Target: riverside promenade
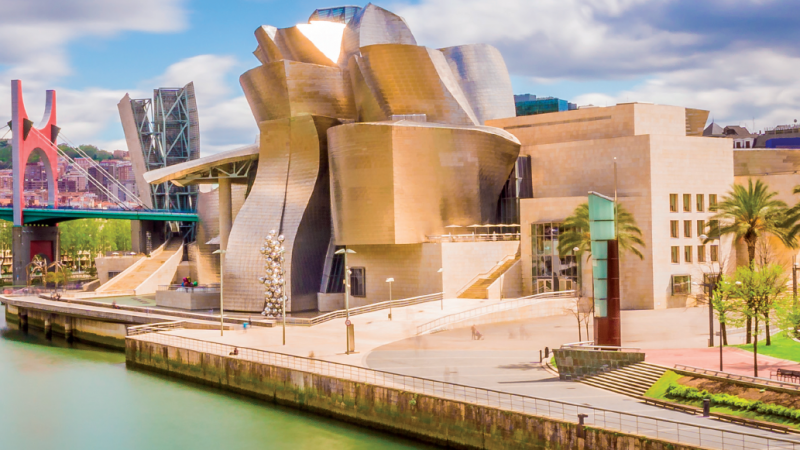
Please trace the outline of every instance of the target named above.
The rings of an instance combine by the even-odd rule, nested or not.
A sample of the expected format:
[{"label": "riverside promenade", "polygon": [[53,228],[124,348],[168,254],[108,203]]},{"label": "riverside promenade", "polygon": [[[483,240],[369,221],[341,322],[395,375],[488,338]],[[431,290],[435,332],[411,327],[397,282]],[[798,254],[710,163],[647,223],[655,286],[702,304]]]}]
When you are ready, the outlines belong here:
[{"label": "riverside promenade", "polygon": [[[484,340],[472,341],[468,327],[417,337],[417,327],[441,315],[437,302],[396,309],[390,322],[385,310],[351,317],[356,333],[356,354],[345,355],[345,326],[339,319],[316,326],[287,328],[287,345],[283,347],[281,327],[226,331],[222,337],[218,331],[185,329],[130,337],[127,352],[133,366],[149,366],[159,371],[275,401],[290,404],[340,418],[440,443],[450,443],[457,434],[445,424],[417,435],[411,410],[411,418],[398,429],[390,422],[368,423],[365,413],[353,416],[330,408],[344,408],[297,399],[341,396],[341,406],[352,400],[353,407],[373,411],[388,408],[400,413],[403,405],[396,402],[404,395],[425,395],[429,420],[436,420],[446,411],[431,407],[454,408],[462,418],[467,405],[521,414],[513,426],[530,429],[531,436],[541,436],[544,429],[559,430],[557,440],[569,448],[575,442],[574,429],[566,425],[577,423],[578,414],[587,414],[586,423],[599,429],[643,436],[685,444],[690,448],[755,449],[768,448],[800,449],[798,438],[697,417],[644,404],[632,398],[572,382],[561,382],[539,365],[538,350],[577,340],[577,323],[568,315],[480,326]],[[682,348],[704,341],[703,328],[697,330],[693,323],[702,321],[703,309],[655,311],[623,313],[623,331],[626,321],[651,322],[643,335],[636,334],[637,325],[630,324],[628,337],[640,347],[655,346]],[[469,305],[462,300],[444,300],[448,312]],[[508,437],[499,421],[483,432]],[[352,398],[345,396],[341,383],[351,383]],[[487,448],[473,440],[458,444],[475,448]],[[380,397],[383,403],[366,405],[357,402]],[[533,416],[550,419],[535,426],[529,424]],[[460,422],[452,427],[484,427],[480,424]],[[369,385],[371,390],[358,396],[361,385]],[[511,439],[523,448],[533,444]],[[304,389],[313,386],[317,395],[311,395]],[[443,398],[454,403],[442,406]],[[411,402],[419,405],[421,396]]]}]

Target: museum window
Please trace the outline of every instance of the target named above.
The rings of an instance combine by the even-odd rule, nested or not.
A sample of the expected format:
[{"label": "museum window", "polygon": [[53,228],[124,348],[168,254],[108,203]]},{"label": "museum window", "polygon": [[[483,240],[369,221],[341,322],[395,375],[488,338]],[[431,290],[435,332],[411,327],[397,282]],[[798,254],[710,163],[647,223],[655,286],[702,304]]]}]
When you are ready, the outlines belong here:
[{"label": "museum window", "polygon": [[670,212],[678,212],[678,194],[670,194]]},{"label": "museum window", "polygon": [[709,232],[708,235],[718,237],[719,235],[719,221],[717,220],[710,220],[709,223],[708,228]]},{"label": "museum window", "polygon": [[705,234],[705,221],[703,220],[697,220],[697,235],[700,236],[704,234]]},{"label": "museum window", "polygon": [[696,194],[696,211],[699,212],[703,212],[705,207],[704,202],[704,194]]},{"label": "museum window", "polygon": [[690,220],[686,220],[683,222],[684,226],[684,237],[688,238],[692,237],[692,221]]},{"label": "museum window", "polygon": [[750,141],[745,141],[745,148],[751,148],[751,144]]},{"label": "museum window", "polygon": [[678,264],[680,263],[679,258],[679,247],[677,246],[672,246],[671,249],[671,262],[674,264]]},{"label": "museum window", "polygon": [[710,248],[710,258],[711,262],[718,262],[718,246],[716,245],[711,245]]},{"label": "museum window", "polygon": [[691,206],[691,194],[683,194],[683,211],[686,212],[690,212],[692,211]]},{"label": "museum window", "polygon": [[678,227],[679,221],[675,220],[671,221],[670,222],[670,236],[673,238],[678,238],[679,236]]},{"label": "museum window", "polygon": [[692,263],[693,257],[693,255],[692,250],[693,250],[692,246],[685,246],[684,249],[684,262],[687,263]]},{"label": "museum window", "polygon": [[706,262],[705,253],[705,246],[703,245],[698,245],[697,248],[697,261],[698,263],[702,263]]},{"label": "museum window", "polygon": [[534,294],[555,291],[573,290],[577,288],[579,273],[579,260],[572,250],[562,258],[558,252],[558,243],[559,237],[565,230],[561,227],[561,223],[548,222],[531,224],[532,248],[532,283]]},{"label": "museum window", "polygon": [[717,200],[717,195],[715,194],[709,194],[709,211],[712,212],[716,210]]},{"label": "museum window", "polygon": [[691,295],[691,275],[672,275],[672,295]]},{"label": "museum window", "polygon": [[350,278],[351,290],[350,294],[355,297],[366,297],[365,272],[365,267],[351,267],[350,269],[351,273]]}]

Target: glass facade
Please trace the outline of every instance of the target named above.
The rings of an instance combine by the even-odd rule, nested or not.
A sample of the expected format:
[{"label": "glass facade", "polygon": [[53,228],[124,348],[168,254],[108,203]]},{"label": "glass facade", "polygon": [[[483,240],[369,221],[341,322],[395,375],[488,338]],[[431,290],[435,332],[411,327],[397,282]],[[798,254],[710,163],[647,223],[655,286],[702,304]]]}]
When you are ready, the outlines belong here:
[{"label": "glass facade", "polygon": [[564,231],[559,223],[539,223],[531,225],[532,247],[533,258],[532,271],[533,290],[535,294],[545,292],[571,290],[577,289],[579,277],[579,263],[573,251],[563,257],[559,257],[557,248],[559,237]]}]

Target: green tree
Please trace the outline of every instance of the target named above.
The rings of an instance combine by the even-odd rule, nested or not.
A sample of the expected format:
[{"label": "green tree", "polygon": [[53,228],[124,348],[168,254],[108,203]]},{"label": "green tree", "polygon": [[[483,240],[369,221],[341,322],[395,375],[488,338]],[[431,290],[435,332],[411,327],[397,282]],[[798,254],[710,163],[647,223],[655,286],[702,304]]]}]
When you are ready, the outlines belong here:
[{"label": "green tree", "polygon": [[715,288],[712,293],[711,300],[711,306],[716,313],[720,324],[720,338],[724,346],[728,345],[727,336],[727,324],[735,326],[741,323],[741,315],[735,313],[741,310],[740,300],[737,295],[735,279],[723,274],[715,284]]},{"label": "green tree", "polygon": [[12,249],[13,242],[13,227],[11,222],[4,221],[0,221],[0,276],[4,269],[6,261],[6,252],[10,253]]},{"label": "green tree", "polygon": [[[753,268],[756,255],[756,248],[759,238],[768,234],[776,237],[788,248],[797,248],[797,231],[795,225],[798,220],[798,213],[789,209],[785,202],[776,199],[777,192],[770,192],[767,185],[758,180],[749,179],[747,187],[734,184],[731,190],[714,209],[718,212],[711,218],[719,223],[719,236],[733,235],[735,242],[743,241],[747,247],[749,267]],[[747,331],[746,343],[751,343],[752,333],[752,317],[748,316],[746,327]],[[709,236],[704,243],[710,242],[714,238],[710,235],[717,232],[709,223],[707,235]]]},{"label": "green tree", "polygon": [[[759,322],[769,323],[769,312],[774,308],[776,303],[786,290],[786,280],[781,266],[774,264],[758,268],[746,266],[738,267],[735,274],[735,280],[733,290],[734,295],[741,299],[741,313],[753,322],[754,368],[754,376],[758,377],[757,355],[758,351],[758,344]],[[770,343],[769,330],[767,327],[766,338],[768,346]]]},{"label": "green tree", "polygon": [[[587,252],[591,257],[591,240],[589,224],[589,210],[588,203],[582,203],[574,210],[573,214],[566,218],[562,226],[565,230],[560,236],[557,249],[561,257],[571,254],[577,246],[579,250],[575,253],[580,257]],[[645,247],[645,243],[642,238],[642,232],[638,227],[632,214],[625,209],[623,205],[617,203],[616,210],[617,237],[620,253],[627,251],[632,253],[641,259],[645,259],[639,247]]]}]

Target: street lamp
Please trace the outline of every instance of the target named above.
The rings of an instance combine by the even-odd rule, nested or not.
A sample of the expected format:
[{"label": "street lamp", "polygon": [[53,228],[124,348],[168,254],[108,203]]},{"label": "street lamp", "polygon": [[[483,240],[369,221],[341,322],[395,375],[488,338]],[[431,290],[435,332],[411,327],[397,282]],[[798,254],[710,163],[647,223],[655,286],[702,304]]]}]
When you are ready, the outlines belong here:
[{"label": "street lamp", "polygon": [[335,251],[335,254],[344,254],[345,274],[344,280],[345,288],[346,330],[347,340],[347,347],[346,354],[350,354],[355,352],[354,347],[354,329],[352,324],[349,319],[349,309],[350,281],[350,276],[351,274],[349,266],[347,262],[347,255],[356,253],[354,250],[345,248]]},{"label": "street lamp", "polygon": [[[441,308],[439,309],[443,310],[443,301],[444,295],[443,293],[441,300]],[[437,272],[438,273],[443,273],[443,268],[439,268]]]},{"label": "street lamp", "polygon": [[[577,246],[573,248],[573,251],[576,255],[576,267],[577,271],[578,279],[582,281],[582,277],[579,268],[580,267],[578,253],[581,249]],[[579,283],[579,288],[578,286],[579,294],[579,299],[582,294],[582,283]]]},{"label": "street lamp", "polygon": [[211,254],[220,254],[220,328],[221,336],[225,335],[224,334],[224,310],[223,306],[224,276],[224,256],[228,250],[218,249]]},{"label": "street lamp", "polygon": [[390,311],[388,316],[389,320],[392,320],[392,283],[394,282],[394,278],[391,278],[391,277],[386,279],[386,281],[389,285],[389,305]]}]

